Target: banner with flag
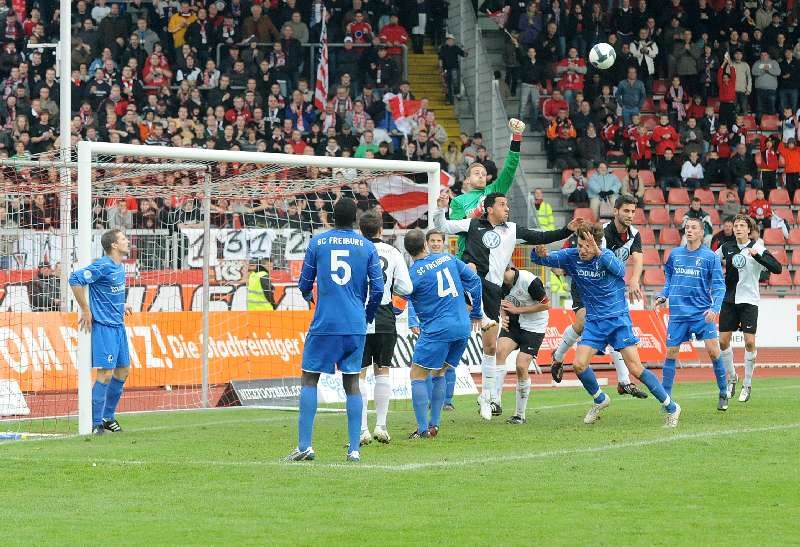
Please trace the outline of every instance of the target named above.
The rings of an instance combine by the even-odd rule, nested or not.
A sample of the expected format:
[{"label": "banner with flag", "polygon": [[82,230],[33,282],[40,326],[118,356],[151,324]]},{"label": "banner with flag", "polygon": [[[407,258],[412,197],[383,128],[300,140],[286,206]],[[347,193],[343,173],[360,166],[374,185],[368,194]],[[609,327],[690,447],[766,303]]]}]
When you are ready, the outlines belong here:
[{"label": "banner with flag", "polygon": [[327,101],[329,85],[328,47],[327,31],[326,24],[326,12],[323,8],[322,16],[320,42],[322,45],[320,58],[317,70],[314,99],[314,105],[320,112],[324,112]]},{"label": "banner with flag", "polygon": [[390,111],[396,127],[405,134],[411,134],[411,118],[421,107],[422,101],[418,100],[404,100],[400,95],[392,93],[385,93],[383,99]]},{"label": "banner with flag", "polygon": [[[426,184],[418,184],[407,177],[396,175],[390,175],[373,179],[369,181],[370,190],[379,202],[384,211],[391,215],[402,228],[406,228],[425,215],[428,210],[428,189]],[[440,186],[442,190],[452,186],[456,179],[445,170],[440,170]]]},{"label": "banner with flag", "polygon": [[493,20],[500,28],[505,28],[510,12],[510,6],[506,6],[500,10],[486,12],[487,16]]}]

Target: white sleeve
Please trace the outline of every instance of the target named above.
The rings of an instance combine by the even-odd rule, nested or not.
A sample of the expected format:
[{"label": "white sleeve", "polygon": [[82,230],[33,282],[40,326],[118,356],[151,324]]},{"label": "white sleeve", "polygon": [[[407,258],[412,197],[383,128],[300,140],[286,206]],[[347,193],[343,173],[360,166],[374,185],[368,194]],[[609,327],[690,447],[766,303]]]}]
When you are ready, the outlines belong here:
[{"label": "white sleeve", "polygon": [[468,232],[469,230],[471,219],[466,218],[461,220],[449,220],[445,218],[446,209],[442,208],[437,208],[433,218],[436,228],[447,234],[453,235]]},{"label": "white sleeve", "polygon": [[406,296],[411,294],[413,290],[413,286],[410,277],[407,266],[403,257],[399,250],[393,247],[394,251],[392,254],[394,273],[393,287],[392,292],[400,296]]}]

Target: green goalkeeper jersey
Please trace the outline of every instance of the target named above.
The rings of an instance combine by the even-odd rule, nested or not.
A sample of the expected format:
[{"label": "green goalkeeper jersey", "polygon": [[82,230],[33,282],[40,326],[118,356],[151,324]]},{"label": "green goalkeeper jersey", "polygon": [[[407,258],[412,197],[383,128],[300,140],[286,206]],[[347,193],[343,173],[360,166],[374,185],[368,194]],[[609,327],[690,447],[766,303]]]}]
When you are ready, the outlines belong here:
[{"label": "green goalkeeper jersey", "polygon": [[[502,170],[499,174],[497,180],[488,185],[483,189],[475,189],[458,196],[451,201],[449,215],[450,220],[459,220],[469,217],[480,217],[483,213],[483,200],[486,195],[496,192],[507,193],[513,183],[519,162],[520,152],[513,148],[519,148],[518,143],[512,143],[512,147],[507,156]],[[464,251],[466,238],[462,235],[458,239],[457,257],[461,258]]]}]

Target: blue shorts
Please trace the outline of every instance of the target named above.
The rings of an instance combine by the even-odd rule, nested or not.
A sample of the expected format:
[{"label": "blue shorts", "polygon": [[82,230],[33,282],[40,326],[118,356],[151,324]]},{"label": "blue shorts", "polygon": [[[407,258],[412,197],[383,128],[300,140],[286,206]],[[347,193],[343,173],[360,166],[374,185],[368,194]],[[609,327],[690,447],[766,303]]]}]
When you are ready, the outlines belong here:
[{"label": "blue shorts", "polygon": [[588,346],[595,349],[599,352],[604,353],[607,346],[611,346],[613,349],[618,351],[624,348],[638,344],[639,340],[634,333],[630,316],[626,314],[625,316],[606,318],[591,321],[587,319],[581,338],[577,345]]},{"label": "blue shorts", "polygon": [[417,341],[414,350],[411,362],[423,368],[431,370],[439,370],[445,365],[457,366],[468,344],[469,338],[462,339],[451,341],[443,341],[427,336],[423,332]]},{"label": "blue shorts", "polygon": [[698,341],[719,338],[716,322],[708,323],[701,314],[696,320],[685,320],[675,321],[670,319],[667,330],[667,347],[679,347],[681,343],[690,341],[693,333]]},{"label": "blue shorts", "polygon": [[128,342],[125,327],[121,325],[119,326],[111,326],[93,322],[91,335],[92,353],[92,366],[96,368],[109,369],[130,367],[130,360]]},{"label": "blue shorts", "polygon": [[309,333],[305,341],[301,368],[303,372],[335,374],[336,366],[344,374],[356,374],[361,372],[366,335],[333,335],[313,334]]}]

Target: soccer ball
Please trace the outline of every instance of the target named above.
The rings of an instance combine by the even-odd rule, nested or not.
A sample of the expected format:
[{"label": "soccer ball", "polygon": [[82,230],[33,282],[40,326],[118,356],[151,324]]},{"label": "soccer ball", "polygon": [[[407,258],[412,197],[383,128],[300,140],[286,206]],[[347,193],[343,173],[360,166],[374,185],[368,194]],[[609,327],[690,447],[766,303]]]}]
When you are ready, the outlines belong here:
[{"label": "soccer ball", "polygon": [[616,57],[616,53],[613,47],[607,43],[598,43],[592,47],[589,53],[589,62],[596,68],[602,70],[608,69],[614,64]]}]

